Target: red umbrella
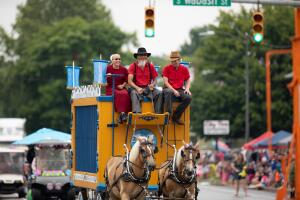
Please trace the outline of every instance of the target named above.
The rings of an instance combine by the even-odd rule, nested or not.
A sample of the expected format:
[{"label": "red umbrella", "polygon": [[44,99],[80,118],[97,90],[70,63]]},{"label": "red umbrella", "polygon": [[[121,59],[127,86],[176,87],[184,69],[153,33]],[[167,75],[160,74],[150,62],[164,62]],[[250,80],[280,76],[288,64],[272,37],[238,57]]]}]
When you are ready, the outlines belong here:
[{"label": "red umbrella", "polygon": [[254,145],[259,142],[265,139],[272,137],[273,133],[269,131],[268,131],[264,133],[258,137],[243,145],[243,148],[249,150],[254,149]]}]

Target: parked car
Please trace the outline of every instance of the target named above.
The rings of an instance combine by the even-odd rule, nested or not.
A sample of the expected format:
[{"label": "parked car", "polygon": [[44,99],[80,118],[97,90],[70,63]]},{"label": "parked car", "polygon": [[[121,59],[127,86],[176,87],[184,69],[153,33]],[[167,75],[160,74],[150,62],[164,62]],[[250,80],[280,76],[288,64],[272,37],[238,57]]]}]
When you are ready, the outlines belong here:
[{"label": "parked car", "polygon": [[0,193],[3,194],[8,194],[17,193],[20,198],[22,198],[26,196],[26,180],[23,174],[23,166],[25,158],[25,154],[26,148],[24,147],[5,146],[1,146],[0,149]]}]

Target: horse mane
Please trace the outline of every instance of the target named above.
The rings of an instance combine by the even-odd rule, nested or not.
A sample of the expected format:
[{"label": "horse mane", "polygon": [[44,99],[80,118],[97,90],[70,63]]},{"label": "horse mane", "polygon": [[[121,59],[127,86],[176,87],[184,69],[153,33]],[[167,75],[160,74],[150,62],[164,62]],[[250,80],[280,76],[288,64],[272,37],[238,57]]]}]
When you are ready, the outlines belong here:
[{"label": "horse mane", "polygon": [[176,167],[179,167],[182,160],[181,152],[184,147],[183,145],[177,152],[176,155]]},{"label": "horse mane", "polygon": [[132,148],[130,152],[129,159],[130,162],[133,162],[138,159],[138,158],[140,151],[139,152],[140,148],[139,148],[141,144],[139,139],[141,139],[147,141],[147,139],[148,138],[144,137],[141,136],[137,138],[135,143]]}]

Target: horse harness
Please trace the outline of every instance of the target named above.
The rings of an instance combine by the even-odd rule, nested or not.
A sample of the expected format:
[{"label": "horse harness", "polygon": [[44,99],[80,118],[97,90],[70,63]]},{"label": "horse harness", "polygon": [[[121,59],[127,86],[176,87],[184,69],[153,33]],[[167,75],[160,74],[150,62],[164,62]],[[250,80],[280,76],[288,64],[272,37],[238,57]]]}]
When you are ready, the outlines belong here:
[{"label": "horse harness", "polygon": [[[188,188],[191,184],[192,184],[196,182],[196,173],[194,173],[192,177],[190,179],[186,179],[179,176],[177,168],[173,169],[173,164],[171,161],[168,166],[169,172],[169,173],[165,180],[170,179],[171,179],[177,183],[181,185],[187,185]],[[165,184],[165,181],[164,182]]]},{"label": "horse harness", "polygon": [[[180,177],[179,174],[178,168],[177,168],[175,163],[176,160],[175,155],[173,159],[167,166],[167,168],[164,175],[164,177],[168,170],[168,174],[164,180],[162,184],[163,187],[166,183],[166,180],[170,179],[177,183],[180,186],[184,188],[185,192],[184,196],[186,196],[188,192],[188,189],[192,184],[197,183],[196,178],[196,170],[194,170],[194,172],[190,179],[187,179],[183,177]],[[194,150],[190,145],[188,148],[188,149],[190,152]],[[191,158],[189,158],[184,161],[186,162],[193,159]],[[196,187],[195,195],[197,198],[197,189]],[[195,163],[193,160],[194,165]],[[160,191],[158,192],[163,192],[161,191]]]},{"label": "horse harness", "polygon": [[[146,166],[147,167],[140,167],[130,161],[129,160],[129,154],[128,154],[125,156],[124,157],[123,162],[121,162],[117,165],[116,170],[120,167],[123,166],[123,169],[121,175],[118,177],[116,177],[116,173],[114,175],[114,180],[115,180],[111,186],[110,190],[106,192],[109,194],[115,185],[120,192],[120,189],[117,183],[118,183],[120,179],[122,179],[126,182],[130,182],[134,183],[140,187],[141,187],[141,191],[132,199],[136,199],[143,191],[147,192],[145,187],[150,179],[151,176],[149,168],[147,166],[147,161],[144,159],[150,155],[154,156],[151,154],[143,153],[143,160]],[[139,168],[144,169],[145,169],[143,177],[140,178],[135,176],[132,166],[130,164],[134,165]],[[141,143],[148,145],[153,143],[147,142]],[[108,181],[106,178],[106,182],[108,183]]]}]

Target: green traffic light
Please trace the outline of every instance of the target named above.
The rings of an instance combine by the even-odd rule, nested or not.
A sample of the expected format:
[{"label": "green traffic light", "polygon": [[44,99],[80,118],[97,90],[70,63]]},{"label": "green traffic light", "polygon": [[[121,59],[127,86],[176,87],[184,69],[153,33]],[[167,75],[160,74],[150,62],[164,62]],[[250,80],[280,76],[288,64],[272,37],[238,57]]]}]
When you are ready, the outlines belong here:
[{"label": "green traffic light", "polygon": [[263,39],[263,35],[261,33],[257,33],[253,35],[253,38],[256,43],[260,43]]},{"label": "green traffic light", "polygon": [[145,32],[145,36],[148,37],[154,37],[154,29],[150,28],[146,28]]}]

